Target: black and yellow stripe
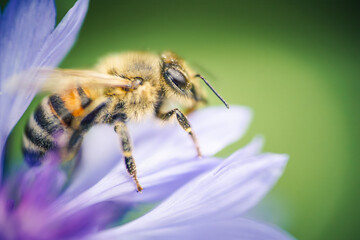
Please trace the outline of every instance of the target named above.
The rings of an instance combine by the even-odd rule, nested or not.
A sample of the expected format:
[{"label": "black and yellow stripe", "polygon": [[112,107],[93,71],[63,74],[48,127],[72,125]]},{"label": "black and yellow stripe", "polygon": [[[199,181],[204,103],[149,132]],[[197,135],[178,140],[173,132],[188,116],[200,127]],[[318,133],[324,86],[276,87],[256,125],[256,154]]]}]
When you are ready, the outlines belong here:
[{"label": "black and yellow stripe", "polygon": [[101,118],[100,120],[99,117],[103,112],[104,109],[106,109],[108,102],[102,102],[97,106],[88,114],[84,117],[80,123],[79,129],[82,131],[86,131],[90,129],[95,123],[101,122]]},{"label": "black and yellow stripe", "polygon": [[68,142],[67,149],[70,152],[79,147],[79,145],[82,141],[84,134],[93,126],[98,123],[103,122],[103,116],[102,118],[105,109],[106,109],[108,102],[102,102],[97,106],[88,114],[82,119],[78,128],[72,134]]},{"label": "black and yellow stripe", "polygon": [[74,117],[65,106],[65,104],[60,95],[54,94],[49,97],[49,104],[55,112],[56,114],[61,120],[65,125],[70,126],[74,118]]},{"label": "black and yellow stripe", "polygon": [[35,145],[40,148],[45,150],[46,151],[53,149],[55,146],[56,145],[52,138],[48,133],[37,129],[38,127],[38,125],[35,126],[36,123],[34,122],[30,122],[26,125],[25,130],[25,135],[29,141],[30,141]]},{"label": "black and yellow stripe", "polygon": [[63,129],[58,118],[52,113],[50,108],[47,103],[46,98],[39,106],[34,113],[30,118],[25,128],[23,139],[22,149],[25,157],[25,159],[30,166],[36,166],[41,164],[42,159],[48,151],[52,150],[56,148],[56,143],[52,135],[58,132],[63,131]]},{"label": "black and yellow stripe", "polygon": [[[69,156],[75,156],[82,142],[84,134],[93,126],[99,123],[110,123],[117,119],[125,120],[127,116],[121,112],[124,108],[124,103],[115,104],[112,98],[102,99],[97,105],[86,88],[79,87],[70,91],[66,94],[54,94],[45,98],[34,112],[26,126],[23,138],[23,151],[26,160],[30,166],[40,165],[44,158],[47,152],[55,150],[62,149],[61,154],[65,162]],[[58,137],[61,137],[61,146],[57,144]],[[62,135],[63,132],[67,135]]]},{"label": "black and yellow stripe", "polygon": [[63,130],[60,123],[59,119],[53,114],[52,114],[50,109],[47,103],[42,103],[44,104],[40,104],[33,114],[33,117],[39,127],[45,130],[48,134],[52,135],[58,132]]},{"label": "black and yellow stripe", "polygon": [[92,101],[92,100],[84,90],[82,87],[78,87],[77,90],[77,92],[80,98],[81,103],[81,107],[84,109],[90,105]]},{"label": "black and yellow stripe", "polygon": [[28,139],[26,135],[23,135],[22,148],[22,150],[24,154],[25,160],[28,164],[30,166],[37,166],[41,164],[41,159],[45,156],[46,152],[45,150],[40,147],[39,147],[33,143]]}]

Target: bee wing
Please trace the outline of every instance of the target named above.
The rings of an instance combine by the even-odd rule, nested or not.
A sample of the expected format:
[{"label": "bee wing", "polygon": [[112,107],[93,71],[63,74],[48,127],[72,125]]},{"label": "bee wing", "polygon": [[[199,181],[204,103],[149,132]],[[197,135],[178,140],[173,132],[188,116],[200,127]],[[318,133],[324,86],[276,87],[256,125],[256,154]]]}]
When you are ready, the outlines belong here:
[{"label": "bee wing", "polygon": [[77,88],[75,87],[82,86],[92,88],[117,87],[128,89],[132,88],[132,81],[121,77],[115,76],[109,74],[105,74],[90,70],[78,70],[55,69],[51,70],[41,70],[39,76],[45,79],[42,89],[43,91],[58,92],[68,89]]},{"label": "bee wing", "polygon": [[[121,77],[108,74],[99,73],[99,72],[91,70],[82,70],[60,69],[37,69],[33,70],[29,70],[15,76],[9,81],[9,85],[7,86],[7,90],[14,91],[21,87],[22,89],[31,88],[38,88],[41,83],[40,91],[51,92],[60,92],[82,86],[89,88],[97,88],[114,87],[118,87],[126,89],[130,89],[134,87],[133,81]],[[37,79],[34,81],[26,81],[30,78],[33,79],[33,78]]]}]

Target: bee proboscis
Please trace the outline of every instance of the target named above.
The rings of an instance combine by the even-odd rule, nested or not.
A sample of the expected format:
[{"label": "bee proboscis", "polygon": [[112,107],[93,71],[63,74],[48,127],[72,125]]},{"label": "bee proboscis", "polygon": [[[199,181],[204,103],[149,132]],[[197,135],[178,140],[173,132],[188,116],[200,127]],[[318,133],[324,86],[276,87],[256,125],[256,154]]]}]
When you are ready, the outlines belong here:
[{"label": "bee proboscis", "polygon": [[47,82],[44,86],[45,90],[52,93],[44,98],[30,118],[26,126],[23,138],[23,152],[27,163],[31,166],[39,166],[44,160],[46,154],[50,151],[57,151],[64,162],[73,159],[80,147],[85,134],[92,126],[103,123],[114,125],[114,129],[120,138],[122,151],[127,171],[133,178],[139,193],[143,189],[138,181],[136,167],[132,152],[132,146],[126,124],[128,120],[142,119],[149,114],[153,114],[160,119],[167,120],[175,115],[179,124],[190,136],[194,143],[198,156],[201,157],[200,149],[195,135],[185,114],[177,108],[166,111],[166,107],[173,103],[183,106],[186,112],[194,110],[202,103],[206,102],[204,91],[199,81],[203,80],[228,108],[226,103],[202,76],[193,71],[186,62],[172,52],[166,52],[160,55],[147,52],[130,52],[119,54],[114,54],[104,58],[99,63],[93,70],[62,70],[58,69],[46,71]]}]

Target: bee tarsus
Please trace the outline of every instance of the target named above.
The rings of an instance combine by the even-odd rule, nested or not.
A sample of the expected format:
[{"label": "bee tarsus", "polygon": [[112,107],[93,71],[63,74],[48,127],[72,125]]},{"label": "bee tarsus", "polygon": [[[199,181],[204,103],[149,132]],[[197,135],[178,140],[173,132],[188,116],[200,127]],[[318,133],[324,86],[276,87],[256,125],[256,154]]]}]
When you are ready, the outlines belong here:
[{"label": "bee tarsus", "polygon": [[124,159],[126,168],[128,172],[133,178],[135,182],[137,189],[138,192],[142,192],[143,189],[140,184],[137,177],[137,173],[135,161],[132,155],[132,146],[130,138],[126,124],[123,122],[119,121],[115,123],[114,129],[115,131],[118,135],[120,139],[122,152],[123,154]]},{"label": "bee tarsus", "polygon": [[183,129],[190,135],[194,144],[196,148],[197,154],[199,158],[202,158],[202,156],[198,142],[196,137],[194,133],[186,116],[177,108],[174,109],[166,113],[157,113],[157,117],[158,117],[164,120],[169,120],[175,113],[178,122]]}]

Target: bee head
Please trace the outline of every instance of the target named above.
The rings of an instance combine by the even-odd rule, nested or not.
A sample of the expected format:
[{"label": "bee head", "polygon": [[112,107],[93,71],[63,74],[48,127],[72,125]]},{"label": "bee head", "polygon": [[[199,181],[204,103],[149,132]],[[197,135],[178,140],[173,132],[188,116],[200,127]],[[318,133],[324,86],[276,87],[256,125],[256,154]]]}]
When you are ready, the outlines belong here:
[{"label": "bee head", "polygon": [[187,71],[185,70],[184,61],[174,54],[175,53],[170,52],[166,52],[161,55],[162,63],[162,74],[168,86],[169,86],[174,90],[176,94],[184,95],[186,96],[190,94],[191,84],[189,80],[189,76]]},{"label": "bee head", "polygon": [[192,100],[194,103],[201,102],[206,102],[205,94],[200,85],[199,79],[202,79],[206,84],[225,105],[228,109],[229,107],[225,101],[214,89],[206,80],[206,79],[199,74],[197,74],[187,65],[185,61],[172,52],[166,52],[161,55],[162,63],[162,74],[167,86],[169,86],[173,93],[179,96],[182,96]]}]

